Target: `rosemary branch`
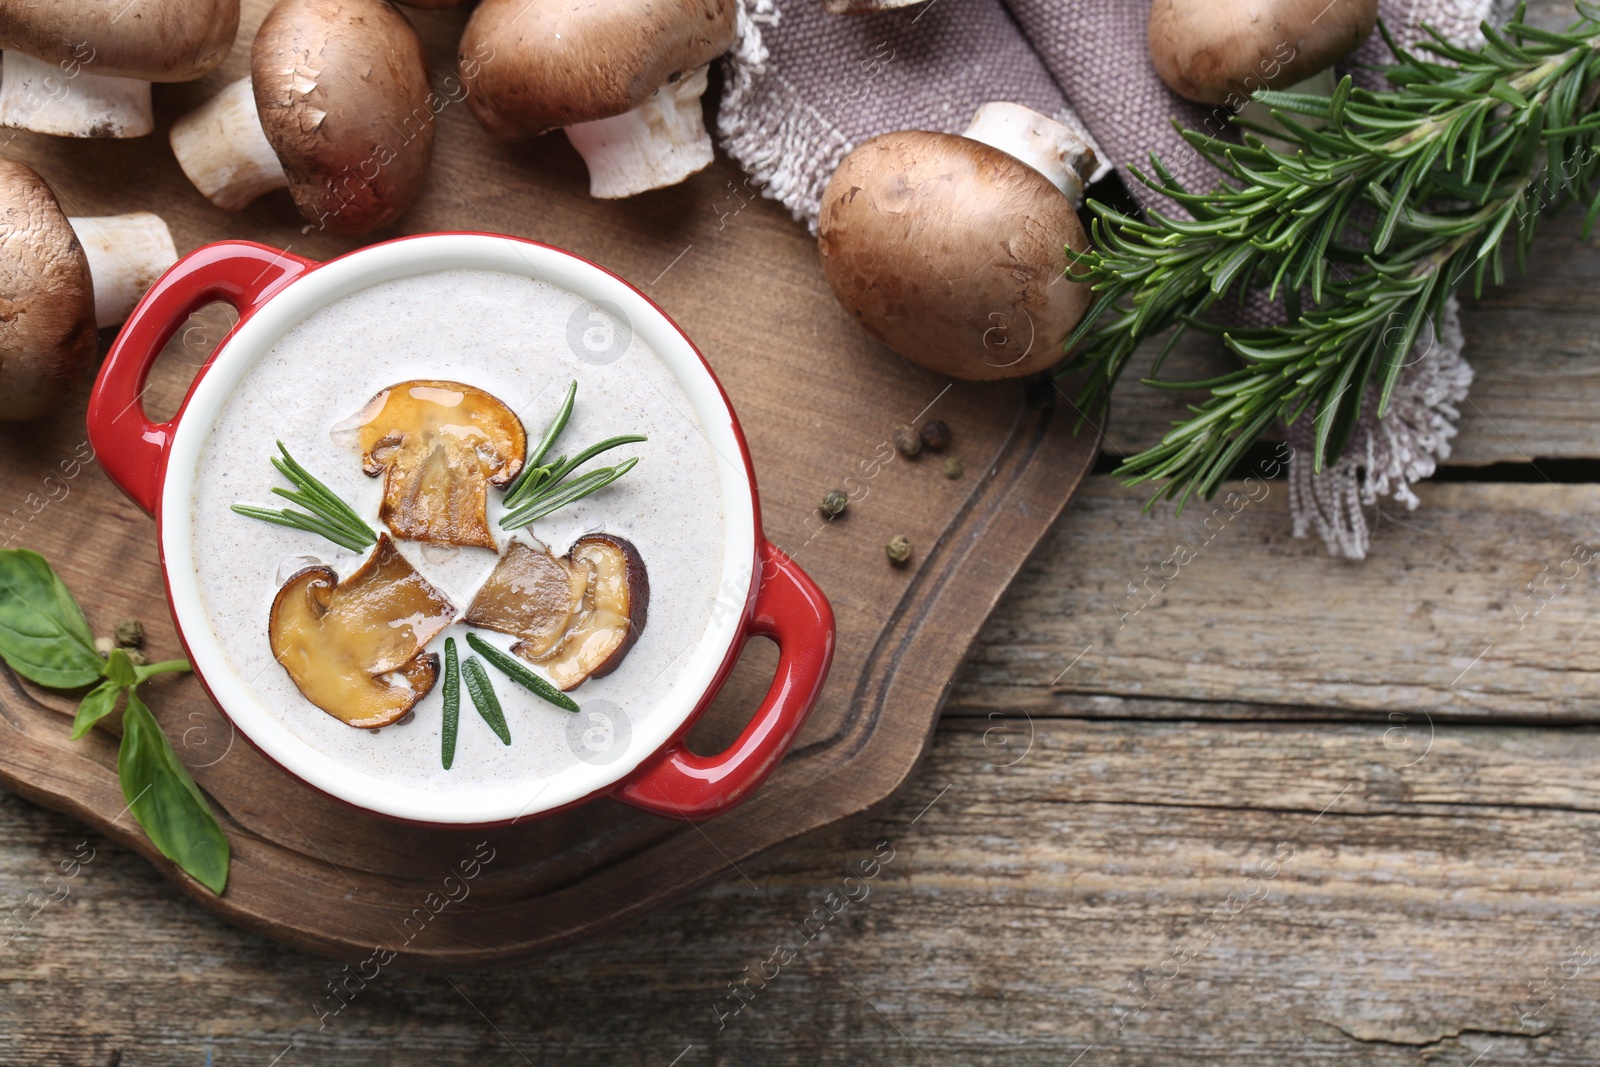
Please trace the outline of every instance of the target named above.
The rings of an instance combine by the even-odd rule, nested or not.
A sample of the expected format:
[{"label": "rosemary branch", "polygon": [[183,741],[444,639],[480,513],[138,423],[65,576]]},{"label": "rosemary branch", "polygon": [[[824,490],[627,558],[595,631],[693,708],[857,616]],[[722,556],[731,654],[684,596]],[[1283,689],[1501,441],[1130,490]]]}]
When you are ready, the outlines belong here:
[{"label": "rosemary branch", "polygon": [[359,552],[377,541],[377,535],[349,505],[335,495],[327,486],[294,460],[282,443],[277,441],[281,456],[272,458],[273,465],[297,490],[274,487],[271,492],[307,509],[303,512],[288,508],[274,509],[242,504],[234,504],[230,510],[245,516],[318,534],[349,550]]},{"label": "rosemary branch", "polygon": [[[1209,393],[1156,446],[1124,460],[1118,471],[1129,484],[1158,483],[1151,501],[1210,496],[1250,445],[1275,423],[1311,417],[1315,430],[1314,467],[1319,471],[1343,451],[1359,418],[1370,382],[1378,381],[1377,415],[1384,416],[1400,372],[1423,324],[1439,314],[1455,286],[1470,274],[1474,294],[1504,278],[1503,249],[1509,234],[1521,270],[1541,209],[1573,199],[1589,204],[1585,237],[1600,213],[1595,187],[1600,133],[1600,8],[1580,1],[1577,23],[1559,34],[1526,24],[1523,8],[1502,31],[1485,23],[1483,48],[1463,49],[1434,32],[1416,51],[1401,48],[1380,25],[1394,58],[1387,91],[1357,90],[1347,76],[1330,98],[1275,92],[1257,94],[1282,128],[1269,131],[1293,147],[1286,153],[1268,147],[1246,121],[1243,145],[1185,129],[1186,141],[1225,176],[1218,188],[1198,193],[1185,189],[1153,155],[1150,174],[1134,171],[1142,183],[1186,209],[1189,220],[1152,212],[1143,220],[1092,202],[1095,251],[1072,255],[1078,280],[1094,287],[1098,300],[1068,342],[1068,371],[1088,371],[1079,404],[1086,411],[1102,404],[1141,342],[1171,332],[1145,385]],[[1218,333],[1240,360],[1239,369],[1205,381],[1163,381],[1159,370],[1178,339],[1192,328]],[[1205,315],[1224,298],[1242,299],[1254,289],[1284,300],[1288,322],[1273,328],[1220,331]]]},{"label": "rosemary branch", "polygon": [[565,481],[578,467],[600,454],[625,444],[643,442],[648,438],[637,434],[620,435],[605,439],[581,451],[570,459],[563,455],[548,463],[542,462],[567,424],[575,400],[577,381],[572,381],[556,416],[538,444],[531,448],[521,473],[507,488],[505,496],[506,514],[501,517],[500,526],[508,530],[522,527],[598,490],[623,476],[637,464],[637,458],[631,458],[616,466],[597,468],[570,482]]}]

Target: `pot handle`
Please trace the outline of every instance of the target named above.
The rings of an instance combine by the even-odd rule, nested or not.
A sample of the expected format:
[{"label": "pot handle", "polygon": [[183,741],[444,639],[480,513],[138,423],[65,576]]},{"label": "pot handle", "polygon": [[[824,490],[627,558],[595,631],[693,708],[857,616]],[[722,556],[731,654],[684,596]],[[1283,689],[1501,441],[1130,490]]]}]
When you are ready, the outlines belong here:
[{"label": "pot handle", "polygon": [[615,798],[659,815],[692,821],[716,815],[740,802],[763,782],[787,751],[818,698],[830,666],[835,642],[835,623],[831,607],[816,583],[780,550],[762,538],[757,554],[760,571],[756,591],[740,637],[741,645],[755,635],[771,637],[781,649],[776,675],[765,699],[736,741],[725,752],[706,758],[690,751],[679,738],[614,791]]},{"label": "pot handle", "polygon": [[[141,403],[150,369],[171,337],[195,310],[214,301],[225,301],[238,309],[241,323],[272,295],[313,265],[312,261],[253,242],[231,241],[205,245],[177,261],[145,294],[120,331],[101,368],[91,393],[87,417],[89,441],[96,457],[111,480],[145,511],[154,515],[164,472],[166,448],[183,409],[168,422],[151,423]],[[197,373],[190,393],[209,367],[220,344]]]}]

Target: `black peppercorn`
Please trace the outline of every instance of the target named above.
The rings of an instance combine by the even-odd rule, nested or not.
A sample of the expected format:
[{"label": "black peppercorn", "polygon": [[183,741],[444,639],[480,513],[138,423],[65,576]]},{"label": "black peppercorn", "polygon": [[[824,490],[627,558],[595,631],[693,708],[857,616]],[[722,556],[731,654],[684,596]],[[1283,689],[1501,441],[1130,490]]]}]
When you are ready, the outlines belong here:
[{"label": "black peppercorn", "polygon": [[920,436],[922,446],[933,452],[943,452],[951,442],[951,433],[947,425],[942,420],[933,420],[923,425]]}]

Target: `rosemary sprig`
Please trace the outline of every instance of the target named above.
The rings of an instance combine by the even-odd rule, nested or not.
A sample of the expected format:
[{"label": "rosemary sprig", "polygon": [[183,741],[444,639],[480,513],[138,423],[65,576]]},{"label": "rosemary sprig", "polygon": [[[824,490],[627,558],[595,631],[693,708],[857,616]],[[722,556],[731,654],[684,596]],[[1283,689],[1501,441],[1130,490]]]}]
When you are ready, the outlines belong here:
[{"label": "rosemary sprig", "polygon": [[530,479],[540,475],[541,471],[548,474],[549,466],[541,469],[539,465],[567,424],[575,399],[578,381],[572,380],[556,416],[537,445],[531,449],[521,472],[506,490],[507,502],[517,497],[523,487]]},{"label": "rosemary sprig", "polygon": [[508,530],[521,528],[619,479],[638,463],[638,459],[633,457],[614,467],[599,468],[564,486],[557,486],[530,500],[522,507],[503,516],[501,520],[501,527]]},{"label": "rosemary sprig", "polygon": [[570,712],[577,712],[581,709],[575,701],[546,680],[533,673],[503,651],[484,640],[474,633],[468,633],[466,639],[469,645],[487,661],[520,685],[547,701]]},{"label": "rosemary sprig", "polygon": [[297,490],[274,487],[272,492],[306,509],[302,511],[285,508],[276,510],[252,505],[234,504],[231,510],[245,516],[318,534],[349,550],[359,552],[376,542],[377,535],[350,507],[296,461],[279,440],[280,457],[272,457],[273,465]]},{"label": "rosemary sprig", "polygon": [[443,683],[443,710],[441,726],[441,756],[443,769],[450,770],[453,764],[458,737],[460,702],[460,674],[457,650],[454,638],[447,637],[445,641],[445,667]]},{"label": "rosemary sprig", "polygon": [[463,679],[475,709],[506,746],[511,745],[511,736],[500,704],[492,684],[481,662],[474,657],[468,656],[462,666]]},{"label": "rosemary sprig", "polygon": [[631,458],[613,467],[598,468],[571,482],[565,480],[588,460],[622,445],[647,441],[647,437],[635,434],[613,436],[583,450],[569,460],[564,454],[548,463],[542,462],[569,421],[578,383],[574,380],[569,386],[557,415],[537,445],[531,449],[522,470],[506,490],[505,503],[507,511],[499,523],[506,530],[520,528],[588,495],[623,476],[637,463],[637,458]]},{"label": "rosemary sprig", "polygon": [[1256,288],[1285,299],[1289,322],[1277,328],[1227,331],[1222,338],[1242,363],[1236,371],[1198,383],[1145,379],[1147,385],[1209,392],[1156,446],[1124,460],[1118,472],[1131,484],[1160,483],[1151,501],[1210,496],[1250,444],[1279,420],[1314,419],[1316,470],[1342,452],[1357,422],[1369,382],[1378,381],[1378,415],[1385,414],[1400,371],[1423,324],[1438,314],[1457,283],[1470,275],[1477,295],[1486,277],[1503,281],[1503,239],[1510,233],[1522,268],[1541,208],[1575,199],[1589,204],[1585,237],[1600,211],[1595,189],[1600,141],[1600,8],[1579,2],[1579,21],[1560,34],[1527,25],[1522,7],[1503,31],[1485,24],[1482,49],[1455,47],[1436,33],[1415,52],[1402,48],[1383,30],[1394,58],[1385,92],[1356,89],[1347,77],[1330,98],[1271,92],[1257,94],[1283,128],[1272,133],[1293,146],[1293,154],[1273,150],[1248,127],[1244,145],[1185,130],[1188,143],[1225,176],[1218,188],[1200,194],[1184,188],[1154,156],[1150,175],[1135,171],[1141,182],[1187,209],[1190,220],[1153,213],[1140,220],[1093,202],[1095,251],[1072,255],[1081,281],[1093,285],[1100,297],[1066,345],[1076,355],[1066,369],[1088,371],[1079,409],[1089,411],[1104,401],[1139,344],[1171,330],[1152,375],[1184,331],[1207,328],[1205,316],[1221,299]]}]

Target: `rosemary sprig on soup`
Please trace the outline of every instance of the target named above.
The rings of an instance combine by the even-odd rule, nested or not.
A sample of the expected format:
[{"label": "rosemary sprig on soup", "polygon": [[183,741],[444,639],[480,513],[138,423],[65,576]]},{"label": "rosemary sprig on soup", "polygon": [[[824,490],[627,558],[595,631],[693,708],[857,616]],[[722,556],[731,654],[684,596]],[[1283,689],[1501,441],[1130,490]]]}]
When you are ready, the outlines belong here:
[{"label": "rosemary sprig on soup", "polygon": [[[349,726],[372,731],[409,722],[443,677],[439,757],[444,770],[454,767],[461,728],[461,689],[502,744],[512,745],[512,731],[485,664],[550,705],[570,713],[581,707],[567,692],[618,669],[645,625],[650,588],[644,561],[631,541],[602,531],[583,534],[562,557],[535,539],[498,542],[489,520],[490,487],[503,491],[502,530],[518,530],[612,484],[637,465],[638,459],[582,470],[591,460],[620,446],[647,441],[643,434],[618,434],[567,455],[548,458],[572,419],[578,384],[572,381],[543,436],[531,447],[521,421],[507,403],[484,389],[458,382],[418,378],[383,388],[358,414],[334,427],[334,437],[355,444],[363,474],[383,480],[377,534],[358,512],[292,458],[281,442],[273,464],[297,488],[272,490],[306,511],[275,510],[240,504],[232,509],[242,515],[314,533],[365,557],[343,576],[326,563],[303,567],[283,581],[272,601],[266,630],[273,657],[308,702]],[[399,548],[403,542],[494,552],[496,559],[462,612],[426,573],[431,557],[410,560]],[[450,628],[459,624],[513,636],[509,653],[472,631],[463,635],[476,656],[459,657]],[[445,667],[430,645],[442,640]]]},{"label": "rosemary sprig on soup", "polygon": [[241,515],[318,534],[351,551],[360,551],[376,542],[377,535],[352,509],[323,483],[293,459],[282,442],[277,441],[281,456],[272,458],[273,466],[297,488],[293,491],[274,486],[271,492],[306,508],[305,512],[287,508],[275,510],[252,505],[236,504],[231,509]]}]

